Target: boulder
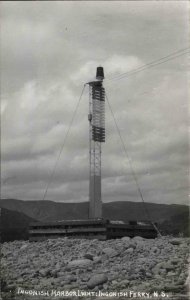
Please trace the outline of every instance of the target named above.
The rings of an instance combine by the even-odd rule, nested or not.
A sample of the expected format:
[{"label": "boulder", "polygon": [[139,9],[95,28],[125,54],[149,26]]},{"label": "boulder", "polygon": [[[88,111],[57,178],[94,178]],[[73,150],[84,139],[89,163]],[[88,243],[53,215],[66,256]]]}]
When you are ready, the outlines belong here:
[{"label": "boulder", "polygon": [[93,260],[93,255],[89,253],[85,253],[87,254],[84,254],[84,258],[86,259]]},{"label": "boulder", "polygon": [[93,276],[92,276],[88,282],[87,283],[87,287],[91,289],[92,289],[97,286],[100,285],[101,285],[107,282],[108,280],[107,276],[104,274],[97,274]]},{"label": "boulder", "polygon": [[174,265],[177,265],[181,263],[181,260],[178,258],[173,258],[169,261]]},{"label": "boulder", "polygon": [[168,277],[172,277],[176,276],[176,273],[171,271],[170,270],[167,274]]},{"label": "boulder", "polygon": [[109,247],[108,248],[104,248],[103,251],[103,253],[110,257],[114,257],[118,255],[118,252],[113,249],[114,248]]},{"label": "boulder", "polygon": [[92,261],[88,259],[79,259],[71,261],[68,263],[68,268],[87,268],[92,265]]},{"label": "boulder", "polygon": [[70,283],[75,282],[77,281],[77,277],[73,275],[67,275],[66,277],[65,275],[65,279],[70,285]]},{"label": "boulder", "polygon": [[25,250],[28,246],[28,244],[25,244],[21,246],[20,250]]},{"label": "boulder", "polygon": [[156,247],[154,247],[151,249],[151,253],[158,254],[160,253],[160,249]]},{"label": "boulder", "polygon": [[94,263],[101,263],[101,259],[102,261],[101,256],[95,256],[93,259]]},{"label": "boulder", "polygon": [[159,275],[161,267],[162,269],[163,267],[163,263],[157,263],[159,264],[155,264],[157,265],[153,267],[152,270],[153,274],[155,275]]},{"label": "boulder", "polygon": [[175,267],[173,264],[172,265],[170,261],[166,262],[168,263],[163,264],[163,267],[167,270],[165,271],[170,271],[176,268]]},{"label": "boulder", "polygon": [[139,236],[135,236],[133,239],[133,241],[137,242],[140,241],[144,241],[144,238]]},{"label": "boulder", "polygon": [[170,243],[173,245],[180,245],[181,244],[181,240],[180,240],[176,238],[171,240],[170,239]]},{"label": "boulder", "polygon": [[135,242],[131,242],[128,244],[128,248],[131,248],[136,249],[136,245],[137,246]]},{"label": "boulder", "polygon": [[134,251],[135,250],[131,247],[129,248],[126,250],[125,250],[124,254],[132,254]]},{"label": "boulder", "polygon": [[126,243],[130,242],[130,237],[125,236],[127,237],[122,237],[121,240]]},{"label": "boulder", "polygon": [[50,270],[48,269],[41,269],[43,270],[39,270],[39,274],[43,277],[49,276],[47,275],[50,274]]},{"label": "boulder", "polygon": [[126,279],[125,279],[120,282],[122,286],[123,285],[125,287],[129,285],[130,281]]}]

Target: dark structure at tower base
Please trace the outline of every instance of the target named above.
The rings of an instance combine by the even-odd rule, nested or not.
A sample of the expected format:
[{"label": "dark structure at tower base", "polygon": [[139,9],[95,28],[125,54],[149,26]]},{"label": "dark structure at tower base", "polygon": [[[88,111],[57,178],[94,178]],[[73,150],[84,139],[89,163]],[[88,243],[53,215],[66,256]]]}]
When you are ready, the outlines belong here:
[{"label": "dark structure at tower base", "polygon": [[123,223],[122,221],[112,221],[100,219],[91,219],[87,220],[71,220],[59,221],[55,222],[35,223],[30,224],[29,233],[29,241],[41,241],[49,239],[59,238],[66,237],[73,238],[77,238],[96,239],[103,240],[116,238],[120,238],[126,236],[132,237],[136,236],[140,236],[146,238],[153,238],[157,237],[157,233],[153,225],[149,222],[141,222],[131,221],[127,223]]}]

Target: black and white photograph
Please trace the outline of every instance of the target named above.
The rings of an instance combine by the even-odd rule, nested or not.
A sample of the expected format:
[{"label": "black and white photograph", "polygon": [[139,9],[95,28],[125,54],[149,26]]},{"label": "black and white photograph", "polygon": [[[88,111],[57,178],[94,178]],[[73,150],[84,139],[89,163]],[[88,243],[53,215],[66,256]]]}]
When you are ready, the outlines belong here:
[{"label": "black and white photograph", "polygon": [[125,300],[129,299],[190,300],[190,235],[189,211],[190,203],[189,174],[189,113],[190,5],[189,1],[142,1],[55,1],[0,1],[0,68],[1,104],[1,173],[0,234],[1,300]]}]

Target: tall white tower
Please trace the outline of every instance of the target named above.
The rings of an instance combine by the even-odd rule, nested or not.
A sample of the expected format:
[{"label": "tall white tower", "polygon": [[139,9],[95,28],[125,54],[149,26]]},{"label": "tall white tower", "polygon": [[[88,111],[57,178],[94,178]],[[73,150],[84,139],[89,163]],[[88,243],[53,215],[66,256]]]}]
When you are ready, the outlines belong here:
[{"label": "tall white tower", "polygon": [[101,187],[101,143],[105,141],[105,91],[103,86],[104,72],[103,67],[97,67],[96,80],[89,83],[89,113],[88,117],[89,123],[89,163],[90,167],[89,182],[89,218],[93,219],[102,218],[102,210]]}]

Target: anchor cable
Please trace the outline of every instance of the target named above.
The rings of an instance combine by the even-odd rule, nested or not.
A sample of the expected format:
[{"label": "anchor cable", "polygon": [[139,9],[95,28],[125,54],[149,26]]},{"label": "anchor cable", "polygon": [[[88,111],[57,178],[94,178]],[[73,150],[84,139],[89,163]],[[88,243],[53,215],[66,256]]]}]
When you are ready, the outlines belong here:
[{"label": "anchor cable", "polygon": [[161,235],[161,234],[159,230],[155,224],[152,220],[150,216],[150,214],[147,208],[142,192],[139,184],[138,181],[137,177],[134,170],[132,162],[130,158],[125,144],[123,139],[119,128],[114,114],[110,103],[108,98],[107,94],[105,94],[109,108],[111,112],[118,134],[120,138],[121,143],[125,154],[129,163],[130,168],[132,172],[133,177],[136,184],[137,188],[138,191],[143,204],[143,206],[145,213],[147,216],[147,217],[157,232],[160,237]]},{"label": "anchor cable", "polygon": [[70,131],[73,124],[74,119],[76,115],[80,102],[85,89],[86,84],[84,84],[81,94],[79,98],[75,109],[67,131],[61,147],[58,155],[53,168],[51,173],[49,179],[48,183],[43,196],[43,199],[44,201],[47,195],[48,190],[52,182],[53,178],[54,177],[58,162],[60,158],[64,147],[68,136]]},{"label": "anchor cable", "polygon": [[111,83],[107,81],[113,81],[120,80],[126,77],[129,77],[137,73],[141,72],[145,70],[161,64],[179,57],[189,53],[189,50],[188,50],[190,47],[186,48],[185,48],[164,57],[146,64],[139,67],[130,71],[120,74],[116,75],[116,76],[105,79],[106,86],[110,85]]}]

